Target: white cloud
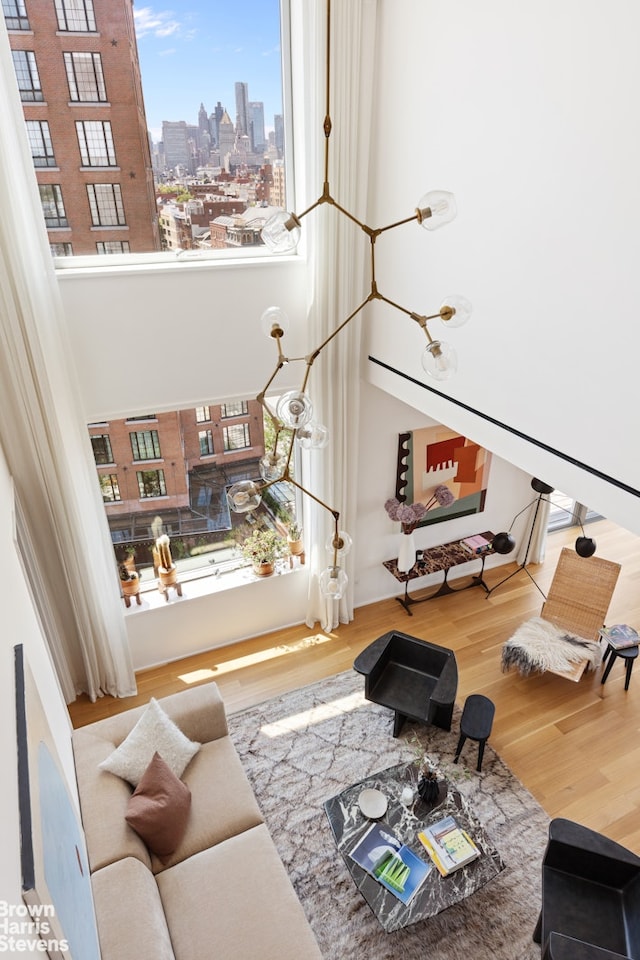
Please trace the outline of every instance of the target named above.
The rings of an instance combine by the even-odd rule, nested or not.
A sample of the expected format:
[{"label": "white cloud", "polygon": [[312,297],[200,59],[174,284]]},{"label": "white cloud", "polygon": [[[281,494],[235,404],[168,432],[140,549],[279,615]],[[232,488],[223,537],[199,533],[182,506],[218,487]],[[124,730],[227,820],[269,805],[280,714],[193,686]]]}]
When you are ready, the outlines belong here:
[{"label": "white cloud", "polygon": [[157,12],[148,6],[137,9],[134,9],[134,20],[137,39],[150,35],[163,39],[180,33],[181,25],[175,18],[171,11],[163,11]]}]

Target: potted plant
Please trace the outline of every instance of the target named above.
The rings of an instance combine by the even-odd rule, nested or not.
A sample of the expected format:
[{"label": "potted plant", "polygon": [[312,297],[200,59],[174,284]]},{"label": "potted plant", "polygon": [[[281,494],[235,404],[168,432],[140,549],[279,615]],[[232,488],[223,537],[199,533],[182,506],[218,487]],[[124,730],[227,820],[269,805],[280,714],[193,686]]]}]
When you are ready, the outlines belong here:
[{"label": "potted plant", "polygon": [[126,606],[129,607],[131,597],[135,597],[138,605],[142,602],[139,595],[140,585],[140,578],[137,572],[129,569],[125,563],[119,564],[119,574],[120,582],[125,601]]},{"label": "potted plant", "polygon": [[304,554],[304,543],[302,537],[302,529],[296,520],[289,522],[287,529],[287,539],[290,556],[300,556]]},{"label": "potted plant", "polygon": [[255,573],[260,576],[267,576],[273,573],[276,560],[283,555],[285,549],[283,540],[276,531],[268,528],[257,528],[241,543],[241,550],[243,557],[251,562]]},{"label": "potted plant", "polygon": [[135,546],[131,545],[126,547],[126,557],[124,561],[124,564],[129,571],[135,572],[136,570],[135,562],[136,550]]}]

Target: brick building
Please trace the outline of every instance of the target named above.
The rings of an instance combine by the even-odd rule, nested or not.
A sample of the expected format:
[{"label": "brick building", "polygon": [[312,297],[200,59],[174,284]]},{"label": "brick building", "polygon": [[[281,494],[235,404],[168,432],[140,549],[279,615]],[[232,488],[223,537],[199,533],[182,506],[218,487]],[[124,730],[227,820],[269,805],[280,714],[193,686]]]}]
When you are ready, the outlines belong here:
[{"label": "brick building", "polygon": [[153,179],[131,0],[55,0],[6,0],[3,7],[50,243],[55,255],[133,252],[149,252],[159,249]]}]

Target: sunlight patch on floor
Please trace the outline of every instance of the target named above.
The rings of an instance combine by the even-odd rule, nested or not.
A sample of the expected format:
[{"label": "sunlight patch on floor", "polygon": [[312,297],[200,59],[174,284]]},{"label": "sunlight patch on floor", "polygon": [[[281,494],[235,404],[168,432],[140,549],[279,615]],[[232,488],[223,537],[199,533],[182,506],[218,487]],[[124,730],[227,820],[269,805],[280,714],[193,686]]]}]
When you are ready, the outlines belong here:
[{"label": "sunlight patch on floor", "polygon": [[363,694],[359,692],[330,702],[317,705],[310,709],[261,727],[261,732],[272,738],[303,729],[312,725],[357,709],[363,705]]},{"label": "sunlight patch on floor", "polygon": [[291,644],[281,644],[266,650],[260,651],[217,664],[213,668],[198,670],[178,676],[184,683],[189,684],[202,680],[214,678],[263,663],[325,643],[335,638],[335,634],[313,634]]}]

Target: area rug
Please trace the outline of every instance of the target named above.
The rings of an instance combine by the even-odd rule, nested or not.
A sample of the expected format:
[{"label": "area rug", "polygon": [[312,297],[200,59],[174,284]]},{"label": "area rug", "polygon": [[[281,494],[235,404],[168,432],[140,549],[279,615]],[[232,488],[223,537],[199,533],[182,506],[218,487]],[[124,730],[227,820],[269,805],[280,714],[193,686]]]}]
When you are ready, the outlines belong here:
[{"label": "area rug", "polygon": [[[547,838],[548,816],[487,744],[481,773],[476,773],[477,745],[468,740],[457,766],[452,762],[458,737],[460,711],[456,709],[451,733],[406,722],[399,739],[392,739],[393,712],[363,699],[363,678],[350,670],[229,716],[229,729],[274,840],[326,960],[472,960],[539,960],[540,948],[531,941],[540,906],[541,862]],[[426,753],[451,784],[467,798],[506,864],[505,870],[473,896],[430,919],[387,935],[355,887],[335,846],[322,803],[350,785],[378,771]]]}]

